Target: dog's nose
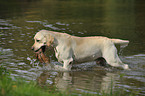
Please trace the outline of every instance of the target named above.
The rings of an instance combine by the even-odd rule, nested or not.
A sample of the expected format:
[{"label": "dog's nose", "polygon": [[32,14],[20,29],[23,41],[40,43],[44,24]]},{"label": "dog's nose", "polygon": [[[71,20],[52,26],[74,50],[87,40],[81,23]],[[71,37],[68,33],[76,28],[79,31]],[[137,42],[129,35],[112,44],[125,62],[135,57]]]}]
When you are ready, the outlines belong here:
[{"label": "dog's nose", "polygon": [[32,45],[31,50],[34,50],[34,47]]}]

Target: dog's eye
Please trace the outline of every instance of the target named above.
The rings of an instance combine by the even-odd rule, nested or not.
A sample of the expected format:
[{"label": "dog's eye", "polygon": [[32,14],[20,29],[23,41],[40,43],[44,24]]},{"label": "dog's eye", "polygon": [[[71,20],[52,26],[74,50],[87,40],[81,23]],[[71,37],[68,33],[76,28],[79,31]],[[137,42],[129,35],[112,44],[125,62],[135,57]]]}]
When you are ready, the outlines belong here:
[{"label": "dog's eye", "polygon": [[36,40],[38,42],[41,40]]}]

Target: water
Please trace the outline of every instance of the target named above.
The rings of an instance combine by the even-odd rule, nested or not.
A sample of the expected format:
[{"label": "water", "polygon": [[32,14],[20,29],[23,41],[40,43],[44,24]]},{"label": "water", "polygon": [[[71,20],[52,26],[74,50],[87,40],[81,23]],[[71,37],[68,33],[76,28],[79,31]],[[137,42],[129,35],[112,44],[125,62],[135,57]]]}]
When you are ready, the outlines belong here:
[{"label": "water", "polygon": [[[2,54],[0,57],[0,64],[7,68],[7,69],[11,71],[13,77],[21,77],[26,79],[26,81],[32,80],[37,81],[40,86],[44,86],[48,87],[54,86],[61,90],[67,90],[75,94],[89,93],[96,94],[101,90],[106,91],[112,86],[115,91],[124,89],[127,94],[131,92],[138,92],[138,95],[145,95],[145,36],[145,12],[145,0],[118,0],[120,1],[112,0],[68,0],[70,1],[64,0],[12,0],[14,1],[8,0],[1,0],[0,3],[0,53]],[[113,68],[104,68],[96,66],[94,62],[84,63],[80,65],[76,65],[77,69],[70,72],[61,72],[49,70],[45,68],[37,61],[31,48],[34,42],[33,37],[37,31],[43,29],[51,30],[66,33],[77,36],[106,36],[112,38],[117,38],[126,39],[130,41],[129,45],[125,48],[121,50],[120,57],[124,63],[127,63],[130,67],[132,71],[126,71]],[[45,54],[50,57],[51,61],[53,64],[57,63],[52,47]],[[120,49],[117,45],[118,50]],[[110,82],[113,81],[113,84]]]}]

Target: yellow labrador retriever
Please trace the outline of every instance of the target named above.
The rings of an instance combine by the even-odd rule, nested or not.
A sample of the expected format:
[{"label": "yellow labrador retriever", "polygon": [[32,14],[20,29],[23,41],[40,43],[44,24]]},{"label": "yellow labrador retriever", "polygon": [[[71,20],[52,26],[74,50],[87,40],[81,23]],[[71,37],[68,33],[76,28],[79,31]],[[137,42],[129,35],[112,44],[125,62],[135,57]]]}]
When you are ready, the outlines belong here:
[{"label": "yellow labrador retriever", "polygon": [[53,46],[55,51],[55,55],[59,62],[63,64],[63,69],[68,70],[70,70],[72,66],[72,63],[80,63],[84,62],[93,61],[97,59],[98,58],[102,57],[106,60],[107,64],[108,64],[115,67],[119,67],[125,69],[129,69],[128,65],[122,63],[117,54],[117,50],[114,44],[127,45],[128,45],[129,41],[127,40],[114,39],[110,39],[106,37],[97,36],[91,37],[82,37],[72,36],[68,34],[64,33],[54,32],[53,31],[41,30],[34,36],[35,42],[32,48],[35,52],[37,52],[39,51],[41,47],[46,45],[49,46]]}]

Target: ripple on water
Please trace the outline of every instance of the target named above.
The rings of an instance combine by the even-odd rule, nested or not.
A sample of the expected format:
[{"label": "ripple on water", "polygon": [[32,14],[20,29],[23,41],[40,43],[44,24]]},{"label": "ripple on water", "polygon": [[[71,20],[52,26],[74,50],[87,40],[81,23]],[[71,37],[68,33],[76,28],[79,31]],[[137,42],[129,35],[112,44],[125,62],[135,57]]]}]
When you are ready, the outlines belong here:
[{"label": "ripple on water", "polygon": [[15,25],[10,23],[11,21],[12,20],[8,20],[0,19],[0,25],[1,25],[0,29],[3,29],[1,30],[6,29],[18,29],[22,27],[13,26]]}]

